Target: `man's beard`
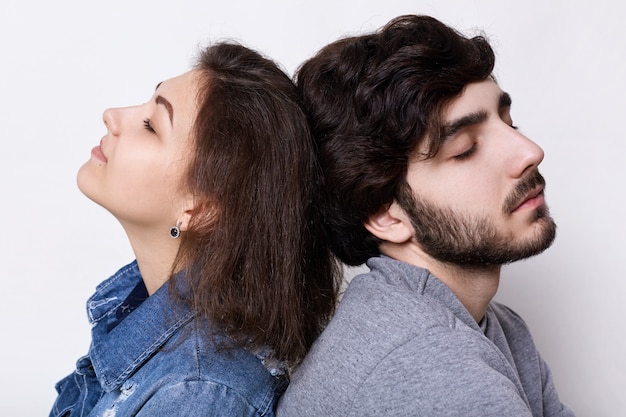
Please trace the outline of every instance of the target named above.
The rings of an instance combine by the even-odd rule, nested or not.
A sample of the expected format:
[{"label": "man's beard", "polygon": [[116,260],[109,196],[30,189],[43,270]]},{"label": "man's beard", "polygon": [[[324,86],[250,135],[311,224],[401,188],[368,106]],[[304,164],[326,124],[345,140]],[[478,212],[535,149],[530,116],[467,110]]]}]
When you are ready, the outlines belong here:
[{"label": "man's beard", "polygon": [[[434,258],[445,263],[470,267],[502,265],[533,256],[542,252],[552,244],[556,235],[556,225],[550,216],[547,207],[543,205],[534,210],[532,221],[540,227],[534,236],[516,240],[501,233],[491,219],[486,216],[480,217],[458,212],[449,208],[442,208],[413,195],[409,186],[406,184],[398,191],[397,202],[408,215],[415,230],[415,238],[425,252]],[[505,216],[509,215],[521,201],[527,193],[545,182],[539,171],[535,172],[521,180],[510,195],[505,200],[502,210]]]}]

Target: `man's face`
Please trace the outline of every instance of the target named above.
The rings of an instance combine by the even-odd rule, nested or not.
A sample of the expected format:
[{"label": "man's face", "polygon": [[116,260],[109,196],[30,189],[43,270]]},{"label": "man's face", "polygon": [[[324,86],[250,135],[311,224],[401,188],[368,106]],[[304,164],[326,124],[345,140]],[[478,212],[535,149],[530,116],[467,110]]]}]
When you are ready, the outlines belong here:
[{"label": "man's face", "polygon": [[420,158],[419,153],[409,165],[407,176],[407,186],[400,194],[397,201],[410,218],[415,231],[416,242],[428,255],[443,262],[467,266],[500,265],[538,254],[551,245],[556,233],[556,226],[549,214],[544,199],[544,181],[537,168],[543,158],[543,150],[513,127],[510,115],[510,99],[492,79],[468,85],[460,97],[454,100],[443,113],[446,137],[436,156],[431,159]]}]

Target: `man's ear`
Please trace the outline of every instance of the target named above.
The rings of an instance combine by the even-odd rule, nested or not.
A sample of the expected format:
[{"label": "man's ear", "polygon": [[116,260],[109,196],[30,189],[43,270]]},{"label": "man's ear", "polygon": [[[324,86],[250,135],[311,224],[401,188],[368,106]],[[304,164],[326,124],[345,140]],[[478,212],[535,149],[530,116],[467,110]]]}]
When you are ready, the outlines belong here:
[{"label": "man's ear", "polygon": [[394,201],[389,207],[369,217],[364,226],[368,231],[378,238],[384,241],[401,244],[406,242],[413,238],[415,233],[409,218],[401,207]]}]

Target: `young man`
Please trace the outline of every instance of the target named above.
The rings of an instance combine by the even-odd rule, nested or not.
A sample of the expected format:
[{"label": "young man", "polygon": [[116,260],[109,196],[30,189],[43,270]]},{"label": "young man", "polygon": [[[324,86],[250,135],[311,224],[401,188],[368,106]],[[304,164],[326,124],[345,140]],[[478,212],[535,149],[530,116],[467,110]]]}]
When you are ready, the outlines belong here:
[{"label": "young man", "polygon": [[560,402],[548,368],[537,351],[527,326],[517,314],[492,300],[499,283],[501,266],[542,252],[551,245],[557,231],[544,200],[544,180],[537,169],[544,156],[540,148],[516,129],[510,115],[511,99],[493,78],[494,52],[482,36],[469,39],[435,19],[424,16],[402,16],[372,34],[340,40],[327,46],[300,68],[297,78],[318,144],[327,187],[326,216],[335,254],[348,265],[367,264],[371,271],[353,279],[331,323],[296,372],[277,409],[280,416],[516,416],[572,416],[573,412]]}]

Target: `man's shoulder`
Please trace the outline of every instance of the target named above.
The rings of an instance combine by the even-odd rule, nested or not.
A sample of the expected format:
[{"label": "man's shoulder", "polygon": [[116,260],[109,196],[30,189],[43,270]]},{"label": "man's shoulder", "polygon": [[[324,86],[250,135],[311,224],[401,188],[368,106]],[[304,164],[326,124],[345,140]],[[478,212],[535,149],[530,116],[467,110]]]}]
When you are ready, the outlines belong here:
[{"label": "man's shoulder", "polygon": [[[279,403],[278,416],[300,417],[309,416],[402,415],[528,415],[527,403],[522,400],[511,365],[493,343],[479,329],[468,326],[452,314],[440,314],[436,308],[416,308],[404,317],[398,311],[407,312],[400,301],[387,307],[357,314],[348,306],[320,337],[305,360],[294,372],[291,383]],[[518,317],[504,308],[504,317]]]},{"label": "man's shoulder", "polygon": [[[450,306],[450,299],[457,303],[457,299],[445,285],[426,270],[395,261],[382,259],[369,272],[358,275],[350,283],[325,334],[328,339],[335,332],[338,338],[345,339],[346,332],[352,332],[376,338],[398,335],[403,338],[407,338],[433,326],[451,328],[459,327],[458,312]],[[382,269],[380,263],[388,268]]]},{"label": "man's shoulder", "polygon": [[[303,362],[295,371],[290,384],[279,406],[279,415],[291,416],[308,415],[347,415],[349,410],[353,410],[355,398],[370,395],[376,397],[379,389],[390,390],[389,383],[396,384],[395,389],[402,389],[403,374],[414,374],[426,365],[426,361],[437,360],[425,352],[445,352],[450,357],[459,357],[465,347],[479,336],[435,297],[418,289],[400,285],[373,272],[356,277],[351,283],[338,307],[336,315],[317,341]],[[377,381],[381,370],[397,373],[399,379],[392,381]]]}]

